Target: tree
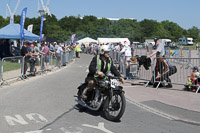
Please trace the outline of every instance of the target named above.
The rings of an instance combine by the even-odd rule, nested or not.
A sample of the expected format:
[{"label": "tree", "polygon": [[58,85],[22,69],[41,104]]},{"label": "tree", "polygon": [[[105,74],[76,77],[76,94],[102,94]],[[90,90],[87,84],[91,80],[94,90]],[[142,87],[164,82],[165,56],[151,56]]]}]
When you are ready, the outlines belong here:
[{"label": "tree", "polygon": [[168,21],[167,19],[166,21],[162,21],[161,23],[165,30],[166,29],[167,30],[169,34],[169,38],[173,40],[175,40],[183,36],[184,34],[184,29],[182,28],[177,24],[173,22]]},{"label": "tree", "polygon": [[197,27],[193,26],[192,28],[188,29],[188,37],[191,37],[196,41],[200,40],[199,39],[199,29]]},{"label": "tree", "polygon": [[149,37],[150,38],[157,35],[156,34],[156,33],[159,28],[159,23],[157,21],[153,20],[144,19],[144,20],[140,22],[140,26],[142,27],[142,33],[144,37]]}]

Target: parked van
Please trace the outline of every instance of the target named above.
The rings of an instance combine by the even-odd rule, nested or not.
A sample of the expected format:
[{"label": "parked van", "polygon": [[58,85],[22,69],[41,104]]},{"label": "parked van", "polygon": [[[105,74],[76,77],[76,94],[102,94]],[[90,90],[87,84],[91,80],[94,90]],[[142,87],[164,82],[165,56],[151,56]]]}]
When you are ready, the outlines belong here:
[{"label": "parked van", "polygon": [[[159,42],[165,45],[163,46],[168,46],[171,42],[171,40],[169,39],[158,39],[161,41]],[[150,44],[155,45],[154,39],[145,39],[145,45],[146,43]]]},{"label": "parked van", "polygon": [[178,40],[180,45],[193,45],[193,38],[189,38],[183,37],[184,38],[179,38],[179,40]]}]

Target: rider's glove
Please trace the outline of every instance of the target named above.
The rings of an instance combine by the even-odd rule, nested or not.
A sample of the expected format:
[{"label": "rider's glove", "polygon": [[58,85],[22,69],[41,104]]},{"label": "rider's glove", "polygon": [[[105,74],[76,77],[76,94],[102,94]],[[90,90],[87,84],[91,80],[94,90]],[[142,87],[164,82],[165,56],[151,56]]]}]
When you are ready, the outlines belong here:
[{"label": "rider's glove", "polygon": [[104,73],[98,70],[97,71],[96,73],[100,76],[103,77],[104,75]]},{"label": "rider's glove", "polygon": [[123,77],[120,77],[120,79],[123,85],[125,82],[125,81]]}]

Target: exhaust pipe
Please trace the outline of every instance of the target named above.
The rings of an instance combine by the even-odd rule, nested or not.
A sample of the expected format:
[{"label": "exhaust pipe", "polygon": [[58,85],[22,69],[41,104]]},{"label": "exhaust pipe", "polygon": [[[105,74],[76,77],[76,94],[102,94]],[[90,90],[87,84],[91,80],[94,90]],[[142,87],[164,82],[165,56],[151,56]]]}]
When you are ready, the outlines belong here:
[{"label": "exhaust pipe", "polygon": [[99,110],[99,109],[101,106],[103,101],[103,97],[102,96],[99,104],[96,108],[93,108],[89,106],[85,103],[79,100],[75,99],[76,102],[81,105],[91,110],[95,111]]}]

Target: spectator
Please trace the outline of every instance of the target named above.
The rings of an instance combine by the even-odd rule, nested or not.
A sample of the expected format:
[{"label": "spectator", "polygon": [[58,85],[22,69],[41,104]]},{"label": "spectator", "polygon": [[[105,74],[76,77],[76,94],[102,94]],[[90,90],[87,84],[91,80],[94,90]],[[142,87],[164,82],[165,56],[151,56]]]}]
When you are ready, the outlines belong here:
[{"label": "spectator", "polygon": [[[28,68],[27,63],[29,61],[30,57],[30,52],[29,54],[28,49],[29,43],[27,42],[26,41],[22,47],[21,52],[22,57],[23,56],[25,56],[24,61],[24,72],[23,70],[24,75],[25,75]],[[26,78],[25,76],[24,78]]]},{"label": "spectator", "polygon": [[[159,68],[163,70],[161,72],[163,73],[159,73],[156,78],[156,80],[160,81],[164,81],[164,80],[169,84],[164,87],[168,88],[172,88],[171,79],[168,77],[170,76],[177,72],[177,69],[175,65],[174,65],[170,62],[164,58],[160,58],[160,60],[159,58],[160,62],[163,62],[163,66],[159,66],[163,68]],[[155,88],[157,85],[154,85]]]},{"label": "spectator", "polygon": [[53,43],[50,43],[49,48],[50,51],[53,52],[55,51],[53,50],[55,50],[53,45],[51,44]]},{"label": "spectator", "polygon": [[76,54],[76,58],[80,58],[80,53],[82,50],[81,51],[81,47],[78,43],[75,48]]},{"label": "spectator", "polygon": [[161,43],[160,42],[158,38],[155,38],[154,41],[155,43],[154,48],[155,48],[157,49],[153,52],[152,52],[150,56],[147,56],[147,58],[149,58],[155,55],[155,53],[157,58],[156,65],[154,71],[155,71],[155,75],[153,75],[151,80],[149,84],[151,85],[154,84],[154,76],[156,78],[158,74],[158,73],[162,73],[162,69],[161,69],[163,65],[163,62],[160,62],[159,58],[162,57],[160,58],[164,57],[165,53],[164,45]]},{"label": "spectator", "polygon": [[126,63],[125,64],[126,68],[124,67],[122,68],[126,69],[126,76],[125,74],[126,78],[132,78],[131,74],[129,73],[130,71],[130,64],[131,52],[131,48],[129,46],[127,41],[124,41],[124,46],[122,50],[121,49],[120,54],[121,54],[126,58],[121,61]]},{"label": "spectator", "polygon": [[56,53],[55,51],[56,59],[56,65],[57,67],[61,67],[61,55],[63,51],[62,46],[61,48],[61,44],[60,42],[58,46],[57,44]]},{"label": "spectator", "polygon": [[34,45],[34,49],[35,53],[38,53],[36,57],[36,59],[37,57],[35,66],[36,72],[39,70],[39,67],[40,55],[43,54],[40,49],[37,42],[35,42]]},{"label": "spectator", "polygon": [[47,45],[47,44],[46,42],[44,46],[44,43],[41,51],[42,52],[44,53],[44,57],[45,61],[44,59],[45,64],[45,68],[48,69],[49,63],[49,51],[50,53],[49,48]]},{"label": "spectator", "polygon": [[196,50],[198,50],[199,46],[198,42],[197,44],[196,42]]},{"label": "spectator", "polygon": [[33,44],[32,43],[30,47],[31,51],[31,56],[29,60],[30,66],[30,72],[32,76],[35,76],[36,71],[36,67],[34,66],[38,65],[38,60],[37,55],[38,57],[39,53],[35,51],[35,47],[34,49],[35,45]]}]

